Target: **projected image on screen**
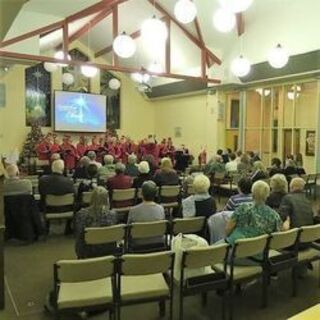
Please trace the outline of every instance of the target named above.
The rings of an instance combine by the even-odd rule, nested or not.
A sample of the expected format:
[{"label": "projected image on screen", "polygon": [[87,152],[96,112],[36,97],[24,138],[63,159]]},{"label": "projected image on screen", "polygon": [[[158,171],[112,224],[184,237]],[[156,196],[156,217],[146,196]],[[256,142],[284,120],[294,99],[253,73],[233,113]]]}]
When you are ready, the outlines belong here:
[{"label": "projected image on screen", "polygon": [[82,93],[55,91],[55,131],[89,132],[106,132],[106,96]]}]

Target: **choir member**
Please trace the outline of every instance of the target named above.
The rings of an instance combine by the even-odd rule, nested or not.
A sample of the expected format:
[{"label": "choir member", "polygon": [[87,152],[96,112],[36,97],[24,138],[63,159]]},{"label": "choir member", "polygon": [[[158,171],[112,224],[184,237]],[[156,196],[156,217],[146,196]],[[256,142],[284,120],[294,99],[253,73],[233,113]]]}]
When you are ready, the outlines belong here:
[{"label": "choir member", "polygon": [[39,160],[43,160],[50,161],[52,142],[52,134],[50,133],[48,133],[42,141],[37,145],[36,150],[38,157]]},{"label": "choir member", "polygon": [[65,168],[69,171],[73,170],[75,168],[78,157],[77,151],[71,141],[71,136],[69,135],[65,135],[63,139],[63,143],[61,144],[62,156],[63,159],[65,163]]},{"label": "choir member", "polygon": [[79,141],[76,146],[78,156],[81,158],[82,157],[86,154],[87,148],[87,144],[85,136],[81,135],[79,138]]}]

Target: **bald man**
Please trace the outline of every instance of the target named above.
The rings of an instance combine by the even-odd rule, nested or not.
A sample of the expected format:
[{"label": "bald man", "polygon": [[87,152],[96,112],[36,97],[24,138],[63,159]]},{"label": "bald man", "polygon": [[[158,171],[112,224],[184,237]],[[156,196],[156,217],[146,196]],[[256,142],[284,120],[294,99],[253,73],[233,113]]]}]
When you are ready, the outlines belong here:
[{"label": "bald man", "polygon": [[289,216],[290,220],[290,228],[300,227],[313,224],[313,215],[312,207],[310,201],[306,197],[304,192],[305,182],[302,178],[293,178],[290,183],[290,193],[283,197],[280,205],[279,212],[283,221],[285,221]]},{"label": "bald man", "polygon": [[4,180],[4,195],[7,196],[25,194],[32,194],[32,184],[30,180],[22,179],[19,178],[19,171],[18,167],[14,164],[10,164],[6,169],[8,178]]}]

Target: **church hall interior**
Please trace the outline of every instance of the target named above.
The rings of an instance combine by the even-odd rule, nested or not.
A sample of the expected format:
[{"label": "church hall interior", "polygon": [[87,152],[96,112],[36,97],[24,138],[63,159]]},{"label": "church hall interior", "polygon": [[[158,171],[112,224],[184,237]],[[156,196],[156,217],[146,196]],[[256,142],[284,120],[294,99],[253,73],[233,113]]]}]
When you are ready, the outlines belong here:
[{"label": "church hall interior", "polygon": [[155,319],[204,320],[208,319],[271,320],[319,320],[320,316],[320,60],[319,18],[320,0],[0,0],[0,320]]}]

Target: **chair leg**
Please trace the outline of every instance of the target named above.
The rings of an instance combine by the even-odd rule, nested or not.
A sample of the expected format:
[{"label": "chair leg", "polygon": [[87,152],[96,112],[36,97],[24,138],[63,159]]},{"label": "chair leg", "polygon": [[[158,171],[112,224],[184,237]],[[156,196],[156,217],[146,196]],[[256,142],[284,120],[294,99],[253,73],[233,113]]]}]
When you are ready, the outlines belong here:
[{"label": "chair leg", "polygon": [[166,307],[165,300],[161,300],[159,303],[159,313],[160,317],[164,317],[166,312]]},{"label": "chair leg", "polygon": [[207,296],[208,296],[207,292],[204,292],[204,294],[203,292],[201,296],[202,300],[202,305],[204,308],[207,304]]}]

